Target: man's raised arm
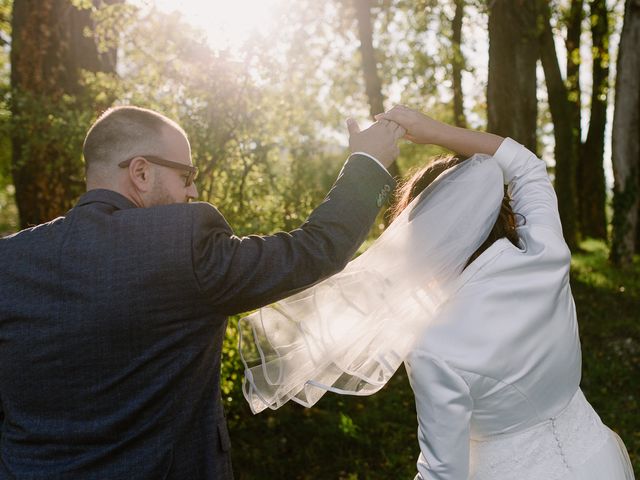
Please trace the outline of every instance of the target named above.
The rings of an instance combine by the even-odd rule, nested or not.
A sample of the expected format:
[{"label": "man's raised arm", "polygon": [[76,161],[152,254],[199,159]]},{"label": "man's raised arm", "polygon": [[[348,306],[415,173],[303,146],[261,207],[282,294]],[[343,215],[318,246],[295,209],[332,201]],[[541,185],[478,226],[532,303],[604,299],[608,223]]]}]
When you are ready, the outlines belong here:
[{"label": "man's raised arm", "polygon": [[398,154],[397,141],[406,131],[393,122],[381,120],[362,132],[354,121],[348,122],[351,154],[330,191],[322,202],[298,229],[265,236],[254,235],[243,237],[235,236],[220,214],[208,204],[193,204],[192,217],[193,267],[200,291],[217,310],[226,314],[234,314],[263,306],[290,295],[342,270],[364,240],[379,211],[395,186],[395,182],[386,170]]}]

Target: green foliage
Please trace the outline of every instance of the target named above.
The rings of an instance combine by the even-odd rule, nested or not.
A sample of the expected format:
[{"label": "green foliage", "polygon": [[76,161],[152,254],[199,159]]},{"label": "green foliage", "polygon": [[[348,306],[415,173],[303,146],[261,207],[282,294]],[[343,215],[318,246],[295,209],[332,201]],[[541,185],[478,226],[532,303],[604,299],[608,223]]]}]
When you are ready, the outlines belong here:
[{"label": "green foliage", "polygon": [[[200,199],[212,202],[222,211],[239,234],[274,231],[277,227],[290,229],[299,225],[331,184],[344,158],[342,149],[328,148],[332,143],[320,139],[319,130],[327,124],[321,121],[324,114],[317,98],[317,90],[310,86],[312,76],[307,74],[307,63],[295,61],[302,52],[292,48],[281,58],[264,54],[264,39],[253,39],[237,59],[224,52],[214,52],[207,46],[202,33],[188,26],[177,15],[166,15],[154,10],[146,11],[139,10],[131,13],[138,17],[131,22],[135,27],[126,31],[121,44],[126,71],[115,87],[117,103],[134,104],[158,110],[179,122],[189,135],[194,160],[201,170],[199,183]],[[281,32],[278,42],[295,34],[294,30]]]},{"label": "green foliage", "polygon": [[[83,98],[66,94],[56,98],[36,93],[14,91],[11,100],[12,104],[17,106],[18,114],[13,114],[9,123],[9,135],[23,140],[23,150],[20,162],[26,162],[32,157],[38,156],[41,151],[51,151],[51,146],[62,157],[73,157],[78,164],[81,160],[81,146],[87,129],[90,124],[92,113],[82,104]],[[53,158],[47,167],[51,169],[66,168]],[[83,177],[70,178],[73,183],[83,184]],[[71,171],[77,170],[70,168]]]},{"label": "green foliage", "polygon": [[[402,0],[389,7],[376,33],[380,40],[380,50],[385,53],[382,69],[388,82],[394,86],[393,91],[399,91],[401,96],[396,101],[421,110],[442,121],[453,123],[454,117],[453,107],[452,66],[456,52],[452,45],[452,22],[456,4],[452,1],[427,0],[415,1]],[[464,26],[461,51],[464,76],[475,79],[472,83],[465,81],[465,105],[470,124],[479,129],[486,126],[486,79],[478,78],[476,68],[469,58],[473,56],[484,56],[484,52],[479,51],[477,44],[484,45],[483,40],[486,30],[486,1],[467,0],[465,4]]]},{"label": "green foliage", "polygon": [[71,5],[80,10],[87,10],[92,8],[93,4],[92,0],[70,0]]},{"label": "green foliage", "polygon": [[[18,231],[18,217],[17,208],[13,199],[14,191],[13,185],[9,184],[0,185],[0,237]],[[0,181],[6,181],[0,176]]]},{"label": "green foliage", "polygon": [[354,423],[353,419],[347,415],[342,412],[340,412],[338,428],[342,434],[349,437],[356,438],[359,436],[360,427]]},{"label": "green foliage", "polygon": [[11,0],[0,0],[0,236],[16,231],[18,227],[17,211],[13,197],[14,189],[11,180],[10,164],[11,160],[11,142],[7,134],[10,117],[9,107],[6,101],[9,81],[9,50],[5,45],[10,41],[11,29],[10,23],[12,4]]},{"label": "green foliage", "polygon": [[243,401],[242,385],[243,373],[243,368],[238,349],[239,341],[239,332],[236,327],[239,316],[234,316],[229,319],[229,325],[222,349],[221,384],[221,392],[229,414],[238,408],[237,403]]},{"label": "green foliage", "polygon": [[[92,34],[103,53],[119,47],[118,76],[84,72],[82,97],[65,97],[61,101],[15,96],[13,102],[28,102],[36,108],[27,116],[13,118],[4,133],[37,134],[37,141],[27,147],[33,149],[54,140],[61,155],[65,152],[72,162],[79,162],[79,148],[83,132],[104,107],[114,104],[134,104],[159,110],[179,122],[190,136],[194,159],[201,169],[200,198],[217,205],[239,234],[296,228],[325,194],[346,156],[344,119],[348,116],[368,117],[353,15],[347,3],[303,1],[282,11],[276,35],[269,32],[252,37],[240,52],[214,52],[206,43],[205,35],[186,24],[179,15],[162,13],[152,8],[106,2],[99,8],[91,7],[95,28]],[[425,95],[433,97],[438,80],[445,74],[446,59],[424,49],[427,33],[413,35],[409,48],[385,33],[387,29],[436,28],[445,16],[433,1],[425,15],[410,7],[391,8],[383,2],[374,5],[376,37],[382,38],[379,51],[391,50],[383,56],[382,68],[388,70],[386,87],[412,72],[403,97],[409,104],[422,107]],[[401,164],[408,167],[425,161],[427,149],[405,144]],[[451,119],[450,105],[432,102],[429,114],[444,119]],[[81,178],[75,178],[69,188],[81,187]],[[439,62],[443,73],[431,75]],[[442,56],[446,50],[446,42],[439,43]],[[90,5],[82,0],[74,0],[84,7]],[[405,64],[408,55],[417,57]],[[8,169],[0,174],[8,178]]]},{"label": "green foliage", "polygon": [[[634,239],[628,236],[633,235],[631,222],[629,217],[631,212],[633,212],[633,206],[637,204],[639,195],[637,177],[638,179],[638,167],[632,167],[626,180],[624,186],[614,189],[613,198],[613,207],[612,230],[613,234],[612,243],[611,260],[615,265],[627,267],[628,260],[632,257],[633,253],[629,247],[633,248],[634,243]],[[636,228],[640,228],[639,224]]]},{"label": "green foliage", "polygon": [[[93,36],[98,47],[98,51],[104,53],[118,48],[121,40],[122,34],[136,28],[137,17],[138,8],[127,2],[116,0],[109,0],[109,2],[101,2],[99,8],[95,7],[91,8],[91,14],[94,26],[93,31],[84,32],[88,36]],[[92,3],[92,0],[73,0],[85,3]]]},{"label": "green foliage", "polygon": [[[64,213],[85,190],[84,168],[82,158],[82,144],[87,130],[93,120],[94,115],[92,107],[96,100],[85,93],[76,95],[63,94],[55,97],[43,93],[14,89],[5,101],[11,105],[14,111],[9,120],[0,123],[1,141],[9,146],[4,162],[4,184],[8,183],[8,165],[11,160],[11,171],[19,171],[22,179],[22,197],[24,202],[26,187],[30,190],[29,201],[31,210],[27,214],[28,221],[34,221],[34,215],[41,221],[49,219]],[[47,191],[47,203],[38,203],[32,202],[33,197],[43,195]],[[25,185],[25,178],[31,178],[31,188]],[[14,155],[16,147],[19,149],[19,156]],[[17,220],[10,222],[17,225]],[[16,211],[11,209],[7,213]]]},{"label": "green foliage", "polygon": [[0,0],[0,45],[4,46],[5,44],[9,43],[11,32],[11,24],[10,20],[11,18],[12,4],[12,0]]}]

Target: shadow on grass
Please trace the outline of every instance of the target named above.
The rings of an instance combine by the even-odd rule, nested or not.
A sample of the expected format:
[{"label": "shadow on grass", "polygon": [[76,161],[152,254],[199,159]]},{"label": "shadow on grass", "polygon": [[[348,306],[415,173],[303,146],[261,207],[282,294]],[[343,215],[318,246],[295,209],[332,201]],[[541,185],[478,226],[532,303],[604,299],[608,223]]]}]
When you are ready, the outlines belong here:
[{"label": "shadow on grass", "polygon": [[[310,410],[291,403],[274,412],[270,411],[253,416],[241,396],[240,389],[235,389],[228,413],[233,443],[233,462],[238,480],[260,479],[305,480],[309,479],[372,480],[413,478],[418,454],[417,425],[413,395],[403,367],[382,391],[370,397],[350,397],[327,394]],[[640,261],[633,268],[622,272],[612,269],[607,262],[607,248],[602,242],[583,242],[581,253],[574,255],[572,263],[572,288],[577,306],[583,352],[583,391],[605,423],[619,434],[627,446],[638,477],[640,473],[640,425],[638,385],[640,381]]]}]

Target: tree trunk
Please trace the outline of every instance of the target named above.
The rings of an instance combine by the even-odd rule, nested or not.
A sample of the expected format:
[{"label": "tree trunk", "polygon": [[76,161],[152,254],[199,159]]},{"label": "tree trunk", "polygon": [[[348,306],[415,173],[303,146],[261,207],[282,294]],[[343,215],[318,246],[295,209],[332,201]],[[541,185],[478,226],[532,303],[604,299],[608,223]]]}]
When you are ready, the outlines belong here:
[{"label": "tree trunk", "polygon": [[489,63],[487,100],[488,104],[488,130],[497,134],[510,137],[524,145],[533,152],[537,151],[536,138],[537,100],[536,93],[536,65],[538,54],[536,31],[536,15],[535,2],[528,0],[496,0],[489,3]]},{"label": "tree trunk", "polygon": [[84,173],[81,158],[81,141],[77,141],[77,132],[71,132],[61,119],[69,120],[75,116],[73,97],[82,93],[80,70],[115,71],[114,53],[99,55],[95,40],[84,35],[84,29],[92,27],[89,9],[81,10],[74,7],[69,0],[15,0],[13,5],[11,63],[12,111],[12,171],[16,193],[15,195],[22,227],[38,224],[56,217],[67,211],[84,188]]},{"label": "tree trunk", "polygon": [[567,19],[567,37],[565,43],[567,55],[567,74],[566,83],[572,128],[574,129],[574,137],[576,144],[576,152],[579,152],[582,135],[581,128],[581,104],[580,71],[581,60],[580,51],[580,39],[582,31],[581,23],[584,17],[584,0],[571,0],[569,15]]},{"label": "tree trunk", "polygon": [[607,118],[607,101],[609,86],[609,30],[608,13],[605,0],[590,0],[590,10],[593,60],[590,122],[586,140],[581,150],[580,160],[578,164],[578,188],[580,212],[580,224],[583,235],[606,240],[607,236],[605,207],[606,201],[606,192],[604,166],[605,129]]},{"label": "tree trunk", "polygon": [[452,24],[452,42],[453,58],[452,62],[453,92],[454,121],[456,126],[463,128],[467,127],[464,111],[463,101],[462,78],[462,71],[465,64],[461,49],[462,39],[462,27],[464,12],[465,0],[455,0],[456,9]]},{"label": "tree trunk", "polygon": [[384,112],[382,89],[381,82],[379,77],[373,44],[373,33],[371,17],[371,0],[355,0],[356,15],[360,42],[360,50],[362,58],[362,66],[364,75],[366,91],[370,106],[370,112],[372,119],[376,114]]},{"label": "tree trunk", "polygon": [[621,32],[617,71],[615,98],[615,107],[612,136],[612,159],[614,175],[613,229],[610,259],[617,266],[631,266],[637,237],[640,196],[640,50],[640,0],[627,0],[625,5],[624,24]]},{"label": "tree trunk", "polygon": [[[377,62],[373,45],[373,29],[371,17],[371,0],[354,0],[360,43],[360,49],[367,96],[369,101],[371,118],[374,118],[376,114],[384,112],[384,100],[380,78],[378,74]],[[399,175],[399,171],[395,160],[388,168],[389,173],[395,177]]]},{"label": "tree trunk", "polygon": [[550,10],[547,0],[542,0],[537,3],[540,7],[540,54],[548,92],[550,110],[554,126],[554,133],[555,143],[554,154],[556,162],[554,186],[557,194],[559,211],[565,240],[572,251],[578,247],[578,220],[577,187],[576,181],[577,175],[577,149],[578,141],[575,136],[572,120],[572,112],[566,86],[562,77],[555,47],[550,21]]},{"label": "tree trunk", "polygon": [[580,48],[582,28],[582,21],[584,17],[584,0],[571,0],[568,13],[566,18],[567,32],[567,36],[565,40],[566,54],[566,79],[567,97],[571,127],[573,130],[574,151],[576,152],[576,194],[578,222],[581,220],[581,208],[578,182],[580,177],[580,169],[582,140],[581,115],[581,93],[580,68],[582,61],[580,53]]}]

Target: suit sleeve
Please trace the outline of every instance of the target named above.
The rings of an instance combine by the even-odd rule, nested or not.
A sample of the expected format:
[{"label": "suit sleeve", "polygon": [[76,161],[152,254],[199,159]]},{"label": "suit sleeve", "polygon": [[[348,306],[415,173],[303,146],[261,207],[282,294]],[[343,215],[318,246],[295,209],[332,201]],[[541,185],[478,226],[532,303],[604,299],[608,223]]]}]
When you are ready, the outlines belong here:
[{"label": "suit sleeve", "polygon": [[229,315],[261,307],[303,289],[344,268],[366,236],[380,208],[395,185],[389,173],[365,155],[352,155],[345,164],[336,182],[322,203],[311,214],[301,227],[291,232],[280,232],[273,235],[237,237],[221,215],[209,204],[197,204],[192,211],[192,258],[195,274],[202,294],[218,311]]},{"label": "suit sleeve", "polygon": [[420,350],[415,350],[406,362],[412,388],[415,396],[419,427],[418,436],[421,452],[417,463],[418,474],[414,480],[467,480],[469,471],[470,421],[473,403],[467,383],[443,359]]},{"label": "suit sleeve", "polygon": [[526,148],[510,138],[506,138],[495,153],[494,157],[503,170],[505,182],[508,186],[514,212],[523,215],[526,219],[526,224],[542,226],[549,228],[562,238],[562,228],[558,211],[557,199],[547,171],[545,162],[538,158]]}]

